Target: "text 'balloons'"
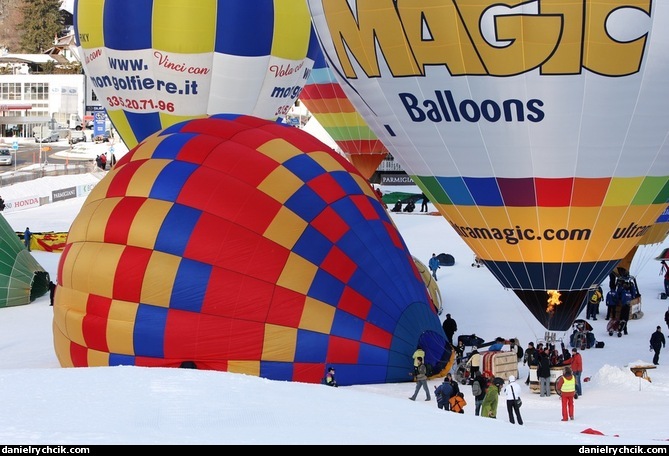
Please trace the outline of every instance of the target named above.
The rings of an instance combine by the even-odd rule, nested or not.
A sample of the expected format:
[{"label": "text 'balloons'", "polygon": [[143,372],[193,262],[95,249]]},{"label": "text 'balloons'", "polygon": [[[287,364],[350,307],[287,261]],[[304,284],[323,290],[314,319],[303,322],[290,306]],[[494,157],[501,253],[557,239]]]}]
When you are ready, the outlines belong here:
[{"label": "text 'balloons'", "polygon": [[[503,5],[496,1],[460,2],[449,0],[420,3],[383,0],[308,0],[315,28],[328,64],[351,102],[394,157],[505,288],[513,289],[535,317],[548,329],[567,330],[581,310],[588,287],[600,283],[655,222],[669,201],[669,113],[664,102],[669,96],[666,76],[669,72],[669,3],[638,1],[607,2],[571,1],[533,1]],[[561,302],[556,306],[548,302],[550,289],[560,292]]]}]

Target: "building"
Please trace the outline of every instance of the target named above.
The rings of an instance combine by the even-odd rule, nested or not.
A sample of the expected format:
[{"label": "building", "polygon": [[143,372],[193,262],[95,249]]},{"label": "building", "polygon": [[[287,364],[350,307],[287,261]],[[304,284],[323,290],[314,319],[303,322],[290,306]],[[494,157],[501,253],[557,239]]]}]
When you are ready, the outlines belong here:
[{"label": "building", "polygon": [[[0,106],[0,137],[32,137],[34,128],[45,126],[50,129],[73,128],[76,122],[82,123],[92,119],[93,111],[100,110],[101,106],[82,71],[78,59],[74,37],[72,33],[54,40],[54,46],[41,54],[10,54],[6,52],[0,52]],[[46,73],[45,68],[53,70]]]}]

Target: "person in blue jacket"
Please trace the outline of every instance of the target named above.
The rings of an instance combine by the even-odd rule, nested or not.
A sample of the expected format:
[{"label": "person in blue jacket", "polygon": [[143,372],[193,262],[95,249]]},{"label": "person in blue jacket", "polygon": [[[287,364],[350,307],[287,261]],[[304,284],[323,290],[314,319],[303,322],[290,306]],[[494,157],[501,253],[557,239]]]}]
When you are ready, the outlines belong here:
[{"label": "person in blue jacket", "polygon": [[31,251],[30,245],[31,241],[31,238],[32,234],[28,227],[26,227],[26,229],[24,233],[24,244],[28,251]]},{"label": "person in blue jacket", "polygon": [[450,411],[450,405],[449,401],[451,397],[455,394],[452,385],[449,381],[448,377],[444,378],[444,379],[442,384],[435,388],[434,392],[437,402],[438,408],[446,411]]},{"label": "person in blue jacket", "polygon": [[440,264],[438,259],[435,253],[433,253],[428,263],[429,268],[432,273],[433,278],[437,281],[436,271],[440,268]]},{"label": "person in blue jacket", "polygon": [[494,343],[489,347],[488,351],[492,352],[495,351],[502,351],[505,341],[502,337],[497,337]]}]

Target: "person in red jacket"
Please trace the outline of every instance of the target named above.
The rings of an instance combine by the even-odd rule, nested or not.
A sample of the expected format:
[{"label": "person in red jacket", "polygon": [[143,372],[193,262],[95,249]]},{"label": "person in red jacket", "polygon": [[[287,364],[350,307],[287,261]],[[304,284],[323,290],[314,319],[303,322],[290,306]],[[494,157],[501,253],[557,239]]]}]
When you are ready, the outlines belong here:
[{"label": "person in red jacket", "polygon": [[583,363],[581,354],[580,354],[575,346],[572,350],[572,355],[570,359],[570,366],[572,371],[575,378],[575,394],[574,398],[578,400],[578,397],[582,395],[581,382],[581,376],[583,368]]},{"label": "person in red jacket", "polygon": [[562,413],[562,421],[568,421],[568,419],[574,420],[574,401],[576,382],[570,367],[566,366],[563,371],[563,375],[558,378],[556,382],[556,390],[561,397]]}]

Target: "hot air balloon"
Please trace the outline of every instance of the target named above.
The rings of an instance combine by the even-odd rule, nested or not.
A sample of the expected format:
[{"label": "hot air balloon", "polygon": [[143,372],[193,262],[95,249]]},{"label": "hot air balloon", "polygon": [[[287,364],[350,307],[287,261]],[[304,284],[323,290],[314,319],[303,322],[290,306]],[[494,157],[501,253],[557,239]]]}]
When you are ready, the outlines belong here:
[{"label": "hot air balloon", "polygon": [[0,232],[2,248],[0,250],[0,308],[16,306],[28,304],[44,294],[49,290],[48,285],[50,280],[49,273],[43,268],[26,248],[4,217],[0,214]]},{"label": "hot air balloon", "polygon": [[211,114],[231,112],[271,119],[282,118],[296,101],[313,64],[313,55],[318,49],[305,2],[284,0],[230,1],[202,0],[195,2],[180,0],[143,1],[121,0],[78,1],[74,2],[74,25],[80,59],[94,91],[126,145],[131,148],[150,135],[174,123]]},{"label": "hot air balloon", "polygon": [[666,239],[669,234],[669,207],[667,207],[664,212],[660,215],[656,221],[645,233],[641,238],[638,244],[634,247],[628,253],[619,263],[616,268],[621,267],[633,274],[635,274],[640,270],[652,259],[656,256],[658,252],[657,247]]},{"label": "hot air balloon", "polygon": [[560,1],[499,2],[492,0],[473,2],[435,1],[424,3],[366,0],[308,0],[314,25],[327,61],[349,99],[393,156],[504,287],[512,290],[547,329],[567,330],[581,310],[589,285],[601,283],[666,208],[669,195],[669,112],[664,101],[669,99],[669,57],[669,3],[631,0],[614,2]]},{"label": "hot air balloon", "polygon": [[318,47],[313,68],[300,95],[300,99],[336,143],[345,155],[364,177],[370,179],[380,164],[387,155],[387,150],[355,109],[346,96],[326,62],[323,54]]},{"label": "hot air balloon", "polygon": [[54,306],[54,344],[60,364],[65,367],[128,365],[174,367],[183,365],[259,376],[270,379],[318,383],[327,366],[336,366],[340,385],[411,381],[412,354],[419,344],[425,349],[428,362],[437,366],[451,355],[437,312],[403,240],[368,183],[349,162],[309,134],[293,127],[253,117],[221,114],[175,124],[151,136],[125,155],[92,191],[72,225],[58,267],[58,284]]}]

